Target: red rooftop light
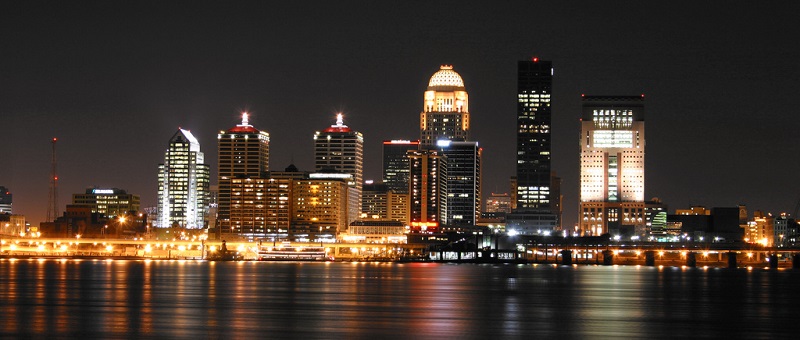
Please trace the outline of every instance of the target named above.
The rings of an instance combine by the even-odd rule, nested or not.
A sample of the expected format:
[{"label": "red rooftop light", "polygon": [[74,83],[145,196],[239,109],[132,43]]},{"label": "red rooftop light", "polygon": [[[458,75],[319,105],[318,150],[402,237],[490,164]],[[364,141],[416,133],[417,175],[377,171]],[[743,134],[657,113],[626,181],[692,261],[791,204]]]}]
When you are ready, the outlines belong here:
[{"label": "red rooftop light", "polygon": [[539,58],[537,57],[533,57],[532,60],[534,62],[538,62],[539,60]]}]

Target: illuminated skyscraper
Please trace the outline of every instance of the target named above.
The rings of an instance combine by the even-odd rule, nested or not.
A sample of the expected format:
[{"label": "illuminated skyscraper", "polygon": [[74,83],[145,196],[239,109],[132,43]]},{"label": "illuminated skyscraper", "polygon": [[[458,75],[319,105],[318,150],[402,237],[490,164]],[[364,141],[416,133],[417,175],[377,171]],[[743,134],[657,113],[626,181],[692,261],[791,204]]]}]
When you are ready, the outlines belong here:
[{"label": "illuminated skyscraper", "polygon": [[551,174],[551,112],[550,99],[552,88],[552,80],[553,70],[551,61],[542,61],[537,58],[529,60],[519,61],[517,83],[518,87],[517,114],[517,152],[516,179],[517,183],[516,204],[517,209],[536,209],[549,210],[551,206],[550,198]]},{"label": "illuminated skyscraper", "polygon": [[133,212],[138,212],[140,209],[140,199],[139,195],[130,194],[125,190],[114,188],[89,188],[82,194],[73,194],[72,199],[72,205],[78,205],[89,206],[92,213],[96,213],[106,217],[112,217],[121,216]]},{"label": "illuminated skyscraper", "polygon": [[[218,209],[218,218],[221,231],[225,233],[241,233],[242,230],[231,224],[232,178],[247,179],[266,178],[269,167],[269,134],[264,131],[260,131],[249,124],[248,113],[244,112],[242,116],[242,123],[226,131],[220,131],[218,135],[219,178]],[[249,211],[255,211],[248,207],[240,207]],[[241,182],[236,184],[244,186],[245,182]]]},{"label": "illuminated skyscraper", "polygon": [[445,156],[447,167],[447,181],[446,185],[447,201],[447,224],[451,226],[474,226],[480,216],[481,187],[482,171],[482,151],[477,142],[465,141],[454,141],[440,140],[437,144],[441,153]]},{"label": "illuminated skyscraper", "polygon": [[314,132],[315,172],[333,171],[351,175],[347,186],[352,189],[348,203],[348,223],[356,219],[360,212],[361,204],[363,169],[363,135],[359,132],[351,130],[348,126],[343,124],[343,115],[338,113],[336,124],[329,127],[322,131]]},{"label": "illuminated skyscraper", "polygon": [[447,164],[446,157],[439,152],[432,150],[413,150],[408,152],[408,157],[410,164],[410,171],[409,180],[410,184],[409,211],[412,231],[438,231],[439,225],[447,223]]},{"label": "illuminated skyscraper", "polygon": [[615,235],[644,235],[646,223],[644,213],[644,170],[645,158],[644,100],[643,96],[583,96],[580,143],[581,151],[581,160],[580,231],[585,235],[600,235],[608,233]]},{"label": "illuminated skyscraper", "polygon": [[523,234],[545,234],[560,228],[560,207],[552,196],[560,196],[553,189],[551,170],[551,100],[553,71],[552,62],[533,58],[529,60],[518,61],[517,80],[517,152],[516,175],[513,179],[512,192],[514,211],[507,218],[507,229]]},{"label": "illuminated skyscraper", "polygon": [[209,166],[204,164],[204,156],[200,149],[199,141],[187,130],[179,129],[170,140],[165,156],[165,162],[159,165],[158,188],[158,222],[157,227],[165,228],[170,227],[174,224],[191,229],[205,227],[204,217],[206,213],[209,187],[210,173]]},{"label": "illuminated skyscraper", "polygon": [[389,189],[397,193],[408,193],[409,187],[409,162],[407,158],[407,152],[410,150],[419,150],[419,141],[397,140],[383,141],[383,183],[387,185]]},{"label": "illuminated skyscraper", "polygon": [[437,141],[443,139],[464,141],[469,139],[469,122],[468,97],[463,80],[459,74],[454,71],[452,65],[443,65],[430,79],[427,90],[424,94],[423,110],[420,114],[420,143],[425,148],[435,148]]}]

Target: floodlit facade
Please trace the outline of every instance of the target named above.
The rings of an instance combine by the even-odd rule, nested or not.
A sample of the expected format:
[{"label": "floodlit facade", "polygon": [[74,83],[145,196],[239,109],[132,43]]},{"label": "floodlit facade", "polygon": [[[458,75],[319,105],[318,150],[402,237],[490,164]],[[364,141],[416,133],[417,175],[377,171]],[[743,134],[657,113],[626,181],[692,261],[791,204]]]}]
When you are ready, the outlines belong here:
[{"label": "floodlit facade", "polygon": [[[223,233],[236,233],[241,230],[231,223],[232,185],[232,179],[248,179],[265,178],[269,168],[269,136],[267,132],[258,130],[249,124],[249,114],[245,111],[242,115],[242,123],[226,131],[220,131],[218,135],[218,186],[219,184],[217,215],[219,227]],[[246,210],[253,210],[249,206]]]},{"label": "floodlit facade", "polygon": [[90,207],[92,213],[96,213],[106,217],[122,216],[127,213],[140,211],[140,199],[139,195],[129,194],[125,190],[114,188],[91,188],[80,194],[73,194],[72,199],[72,204],[86,206]]},{"label": "floodlit facade", "polygon": [[409,177],[410,186],[409,209],[411,230],[415,232],[437,232],[440,225],[447,223],[447,160],[445,156],[435,150],[411,150],[408,154],[410,172]]},{"label": "floodlit facade", "polygon": [[322,178],[314,178],[295,180],[292,187],[292,204],[291,208],[292,218],[289,230],[289,236],[292,240],[302,242],[308,241],[317,242],[333,242],[339,233],[346,231],[348,224],[348,212],[347,208],[348,194],[348,189],[347,179],[326,178],[322,175]]},{"label": "floodlit facade", "polygon": [[348,126],[343,124],[343,114],[337,114],[336,124],[332,125],[324,130],[315,132],[314,138],[315,172],[323,172],[328,171],[339,172],[351,175],[347,183],[350,188],[350,196],[347,202],[348,214],[351,222],[357,218],[360,212],[361,204],[363,173],[363,148],[364,136],[359,132],[351,130]]},{"label": "floodlit facade", "polygon": [[637,235],[645,233],[646,222],[644,212],[645,148],[644,97],[645,96],[583,96],[580,143],[581,151],[580,232],[584,235],[600,235],[609,233],[616,235]]},{"label": "floodlit facade", "polygon": [[404,225],[408,225],[409,220],[408,203],[408,194],[404,193],[398,193],[393,190],[386,184],[376,184],[370,183],[363,186],[361,217],[363,219],[400,221]]},{"label": "floodlit facade", "polygon": [[165,155],[165,162],[159,165],[158,180],[158,204],[157,208],[158,218],[157,227],[168,228],[176,224],[182,227],[193,229],[204,228],[209,187],[210,173],[209,166],[204,163],[204,156],[200,149],[200,145],[197,139],[187,130],[179,129],[170,140]]},{"label": "floodlit facade", "polygon": [[445,156],[447,164],[447,175],[446,192],[447,196],[446,211],[446,221],[449,226],[475,226],[480,215],[482,182],[482,150],[477,142],[440,140],[436,143],[441,153]]},{"label": "floodlit facade", "polygon": [[464,81],[458,73],[454,71],[452,65],[441,65],[440,69],[430,78],[428,87],[424,94],[423,110],[420,114],[420,143],[425,148],[435,148],[437,140],[469,140],[470,121],[468,95],[465,89]]},{"label": "floodlit facade", "polygon": [[398,140],[388,140],[383,142],[383,183],[387,185],[390,189],[396,193],[408,193],[409,187],[409,162],[407,158],[407,152],[410,150],[418,150],[420,141]]}]

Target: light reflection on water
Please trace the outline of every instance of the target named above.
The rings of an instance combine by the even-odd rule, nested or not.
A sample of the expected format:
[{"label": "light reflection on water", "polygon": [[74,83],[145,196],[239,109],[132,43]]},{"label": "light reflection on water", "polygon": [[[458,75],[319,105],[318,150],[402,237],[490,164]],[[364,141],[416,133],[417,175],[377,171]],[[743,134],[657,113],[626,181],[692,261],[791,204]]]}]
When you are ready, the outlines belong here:
[{"label": "light reflection on water", "polygon": [[292,263],[172,261],[148,261],[0,260],[0,338],[42,336],[109,338],[162,337],[241,338],[245,337],[346,338],[371,336],[472,338],[542,336],[609,338],[614,337],[787,337],[800,329],[795,321],[800,295],[796,293],[800,277],[798,270],[728,269],[576,266],[489,265],[342,263]]}]

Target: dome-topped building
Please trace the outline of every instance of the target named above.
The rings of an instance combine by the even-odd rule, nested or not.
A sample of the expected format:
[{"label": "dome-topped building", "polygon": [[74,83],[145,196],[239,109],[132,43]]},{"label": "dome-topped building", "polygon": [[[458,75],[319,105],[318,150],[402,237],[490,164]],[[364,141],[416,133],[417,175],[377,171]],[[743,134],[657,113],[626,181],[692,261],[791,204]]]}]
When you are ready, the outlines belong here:
[{"label": "dome-topped building", "polygon": [[439,70],[431,76],[427,90],[424,94],[423,110],[420,115],[420,141],[423,147],[435,147],[437,140],[458,140],[463,141],[468,139],[469,125],[468,95],[465,89],[463,78],[454,70],[452,65],[441,65]]},{"label": "dome-topped building", "polygon": [[430,79],[428,87],[429,90],[434,87],[455,87],[464,88],[464,84],[463,80],[459,74],[453,70],[453,65],[441,65],[440,70],[433,74],[433,75]]}]

